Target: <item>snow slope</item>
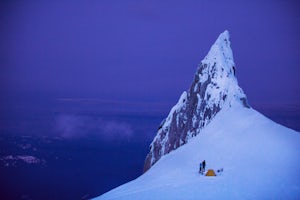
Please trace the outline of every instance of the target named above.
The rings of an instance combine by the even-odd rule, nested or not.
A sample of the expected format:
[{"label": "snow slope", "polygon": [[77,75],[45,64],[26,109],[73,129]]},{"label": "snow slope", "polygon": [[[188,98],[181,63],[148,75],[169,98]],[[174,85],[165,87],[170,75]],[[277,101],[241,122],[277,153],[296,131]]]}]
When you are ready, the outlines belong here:
[{"label": "snow slope", "polygon": [[[96,198],[98,200],[128,199],[132,200],[151,199],[250,199],[300,199],[300,133],[279,125],[265,117],[256,111],[237,104],[231,107],[223,108],[205,128],[202,132],[193,138],[186,144],[164,156],[144,174],[130,182],[114,189]],[[224,168],[223,174],[216,177],[206,177],[198,174],[198,167],[200,162],[205,159],[208,168],[216,169]]]}]

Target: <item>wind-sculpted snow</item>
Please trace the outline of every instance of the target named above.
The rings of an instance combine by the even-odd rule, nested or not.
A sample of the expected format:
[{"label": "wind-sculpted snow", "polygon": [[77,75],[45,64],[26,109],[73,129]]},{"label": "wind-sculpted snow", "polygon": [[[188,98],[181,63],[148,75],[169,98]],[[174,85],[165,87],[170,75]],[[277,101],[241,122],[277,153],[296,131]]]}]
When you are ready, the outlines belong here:
[{"label": "wind-sculpted snow", "polygon": [[150,146],[150,151],[145,159],[144,171],[146,171],[152,166],[164,155],[187,143],[189,139],[200,133],[202,129],[206,126],[223,107],[230,107],[235,104],[241,104],[245,107],[249,108],[247,101],[246,96],[238,84],[235,74],[236,69],[230,44],[228,31],[224,31],[218,38],[211,48],[208,54],[201,62],[196,73],[190,89],[182,94],[178,102],[171,110],[167,118],[160,125],[156,136]]}]

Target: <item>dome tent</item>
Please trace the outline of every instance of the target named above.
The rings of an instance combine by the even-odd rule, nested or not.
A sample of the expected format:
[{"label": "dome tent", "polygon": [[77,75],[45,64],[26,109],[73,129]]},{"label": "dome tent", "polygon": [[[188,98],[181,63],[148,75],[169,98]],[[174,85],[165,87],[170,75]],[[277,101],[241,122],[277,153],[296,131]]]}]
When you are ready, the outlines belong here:
[{"label": "dome tent", "polygon": [[213,169],[209,169],[205,175],[206,176],[216,176],[216,174]]}]

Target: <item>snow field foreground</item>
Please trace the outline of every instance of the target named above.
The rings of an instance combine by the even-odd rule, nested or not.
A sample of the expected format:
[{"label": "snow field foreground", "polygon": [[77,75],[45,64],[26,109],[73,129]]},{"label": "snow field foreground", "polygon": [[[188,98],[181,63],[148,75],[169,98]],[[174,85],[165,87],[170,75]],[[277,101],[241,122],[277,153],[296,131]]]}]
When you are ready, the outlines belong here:
[{"label": "snow field foreground", "polygon": [[[144,174],[132,181],[116,188],[96,198],[98,200],[111,200],[116,199],[120,200],[165,199],[189,199],[279,199],[300,199],[300,133],[287,128],[275,123],[254,110],[245,108],[241,106],[237,105],[234,107],[222,109],[208,125],[197,136],[193,138],[186,144],[164,156],[152,167]],[[199,165],[204,160],[206,160],[206,169],[214,169],[215,171],[220,168],[225,169],[221,176],[213,177],[206,177],[198,173]]]}]

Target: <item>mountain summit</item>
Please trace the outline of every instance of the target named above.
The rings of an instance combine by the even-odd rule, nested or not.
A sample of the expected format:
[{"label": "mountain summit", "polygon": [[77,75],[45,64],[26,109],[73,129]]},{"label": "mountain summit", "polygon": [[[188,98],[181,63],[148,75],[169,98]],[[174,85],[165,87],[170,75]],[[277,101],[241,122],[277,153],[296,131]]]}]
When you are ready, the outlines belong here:
[{"label": "mountain summit", "polygon": [[[226,30],[219,36],[206,57],[202,60],[196,73],[190,89],[182,94],[178,102],[171,110],[167,118],[162,122],[154,139],[150,146],[150,151],[146,158],[145,167],[146,172],[136,179],[120,186],[96,198],[100,200],[151,200],[156,199],[179,200],[186,199],[190,200],[207,199],[215,200],[222,199],[300,199],[300,155],[300,133],[275,123],[250,107],[247,102],[246,96],[238,84],[235,74],[236,70],[230,46],[229,34]],[[212,177],[202,175],[199,171],[199,164],[206,160],[206,171],[215,171],[217,175]]]},{"label": "mountain summit", "polygon": [[211,48],[206,57],[202,60],[194,77],[194,79],[189,90],[183,92],[177,104],[173,107],[165,120],[163,120],[153,141],[150,146],[150,151],[145,159],[144,171],[146,171],[164,155],[187,143],[191,137],[193,137],[200,133],[202,129],[206,126],[223,107],[230,107],[234,104],[241,104],[245,107],[249,108],[246,96],[238,84],[235,73],[236,69],[230,44],[229,33],[227,30],[221,33]]}]

